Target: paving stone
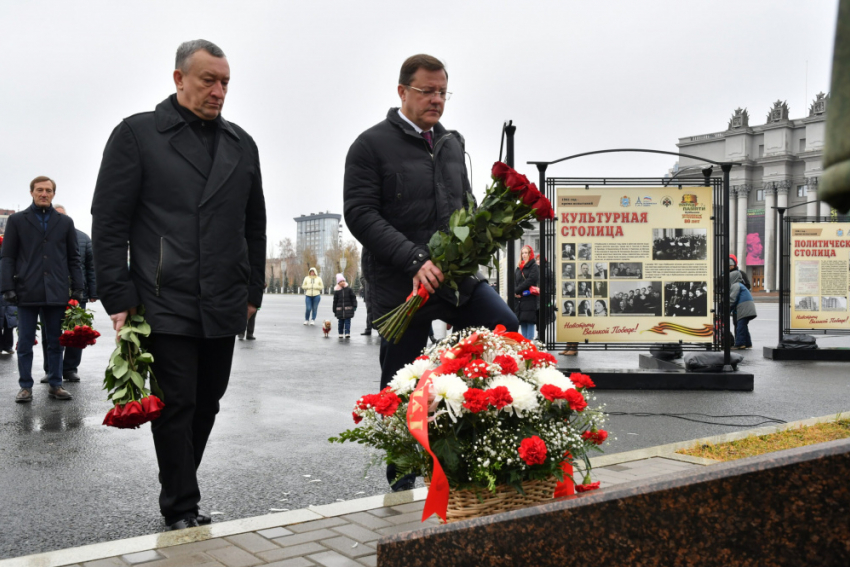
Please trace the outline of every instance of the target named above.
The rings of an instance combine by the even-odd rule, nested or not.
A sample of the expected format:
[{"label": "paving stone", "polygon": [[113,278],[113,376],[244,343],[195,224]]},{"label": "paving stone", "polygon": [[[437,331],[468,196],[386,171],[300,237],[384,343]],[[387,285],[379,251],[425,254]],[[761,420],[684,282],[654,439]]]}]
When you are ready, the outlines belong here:
[{"label": "paving stone", "polygon": [[268,539],[272,539],[290,535],[293,533],[285,528],[281,527],[274,528],[263,530],[256,532],[258,534]]},{"label": "paving stone", "polygon": [[344,519],[364,526],[370,529],[374,529],[382,527],[386,527],[392,524],[367,512],[359,512],[357,513],[349,514],[341,517]]},{"label": "paving stone", "polygon": [[290,559],[279,561],[272,563],[267,564],[266,567],[311,567],[316,565],[315,563],[304,557],[298,557]]},{"label": "paving stone", "polygon": [[325,546],[338,552],[346,556],[354,558],[371,554],[372,550],[364,545],[348,537],[340,536],[340,537],[324,540],[320,543]]},{"label": "paving stone", "polygon": [[126,567],[128,564],[122,561],[117,557],[113,557],[111,558],[103,559],[84,563],[82,567]]},{"label": "paving stone", "polygon": [[417,511],[413,511],[395,516],[387,518],[387,521],[395,525],[409,523],[417,520],[421,520],[422,516],[422,509]]},{"label": "paving stone", "polygon": [[375,508],[377,509],[368,510],[367,513],[371,514],[377,517],[385,518],[389,516],[395,516],[401,513],[390,508]]},{"label": "paving stone", "polygon": [[261,536],[254,533],[245,533],[227,537],[225,539],[245,550],[250,553],[255,553],[279,548],[276,544]]},{"label": "paving stone", "polygon": [[256,555],[268,562],[282,560],[314,553],[322,552],[328,549],[315,542],[311,542],[269,551],[265,552],[261,552]]},{"label": "paving stone", "polygon": [[347,523],[346,520],[336,517],[334,518],[329,518],[297,524],[287,525],[286,528],[295,533],[302,533],[308,531],[339,526]]},{"label": "paving stone", "polygon": [[377,567],[377,553],[372,555],[359,558],[357,559],[360,563],[369,567]]},{"label": "paving stone", "polygon": [[594,469],[594,473],[605,471],[622,471],[631,470],[631,468],[627,466],[623,465],[612,465],[602,468],[598,469]]},{"label": "paving stone", "polygon": [[391,508],[401,513],[406,513],[416,511],[422,511],[424,507],[424,501],[419,501],[395,506]]},{"label": "paving stone", "polygon": [[[334,527],[333,530],[362,543],[375,540],[380,539],[381,535],[373,531],[358,525],[352,524]],[[392,524],[386,523],[385,527]]]},{"label": "paving stone", "polygon": [[297,545],[329,538],[336,537],[337,533],[328,529],[321,529],[319,530],[311,531],[300,534],[296,534],[275,539],[274,542],[282,546],[288,546]]},{"label": "paving stone", "polygon": [[362,564],[352,559],[348,558],[333,551],[328,551],[323,553],[308,556],[309,559],[325,567],[362,567]]},{"label": "paving stone", "polygon": [[121,556],[122,560],[131,565],[150,562],[163,558],[163,555],[159,554],[156,550],[150,550]]},{"label": "paving stone", "polygon": [[158,550],[161,554],[169,558],[178,556],[191,554],[229,546],[231,544],[222,538],[216,538],[203,541],[188,543],[170,547],[162,548]]},{"label": "paving stone", "polygon": [[191,554],[178,555],[178,556],[148,563],[140,564],[140,567],[186,567],[190,566],[195,567],[224,567],[223,565],[204,553],[195,553]]},{"label": "paving stone", "polygon": [[418,521],[409,523],[397,525],[385,528],[381,528],[377,530],[382,536],[417,530],[427,527],[438,525],[436,522],[432,523],[430,521],[423,523]]},{"label": "paving stone", "polygon": [[251,567],[265,563],[264,561],[236,546],[229,546],[222,548],[208,551],[207,554],[214,558],[228,567]]}]

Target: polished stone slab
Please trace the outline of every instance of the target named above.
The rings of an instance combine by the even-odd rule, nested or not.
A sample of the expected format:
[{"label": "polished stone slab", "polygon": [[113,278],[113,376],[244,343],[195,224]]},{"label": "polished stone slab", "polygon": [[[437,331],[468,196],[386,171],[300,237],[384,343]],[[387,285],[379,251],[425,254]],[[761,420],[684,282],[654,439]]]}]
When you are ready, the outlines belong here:
[{"label": "polished stone slab", "polygon": [[768,347],[763,347],[763,356],[765,358],[777,361],[827,361],[850,362],[850,348],[839,348],[795,349]]},{"label": "polished stone slab", "polygon": [[385,537],[378,542],[378,565],[392,566],[473,565],[503,566],[524,565],[563,567],[574,565],[700,565],[729,567],[759,565],[850,565],[850,490],[847,480],[850,469],[850,439],[845,439],[663,476],[646,482],[629,483],[520,510]]},{"label": "polished stone slab", "polygon": [[682,369],[622,369],[558,368],[568,376],[571,372],[581,372],[591,376],[598,390],[714,390],[737,391],[754,391],[754,374],[739,371],[727,372],[693,372]]}]

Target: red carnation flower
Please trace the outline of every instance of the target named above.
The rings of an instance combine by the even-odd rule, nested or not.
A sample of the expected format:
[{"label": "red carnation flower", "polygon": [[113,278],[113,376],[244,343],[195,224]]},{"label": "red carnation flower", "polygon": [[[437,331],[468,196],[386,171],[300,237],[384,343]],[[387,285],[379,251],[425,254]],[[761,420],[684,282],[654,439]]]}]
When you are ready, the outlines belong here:
[{"label": "red carnation flower", "polygon": [[494,363],[499,365],[503,374],[515,374],[518,370],[518,366],[515,359],[508,355],[500,355],[494,358]]},{"label": "red carnation flower", "polygon": [[527,465],[531,466],[544,463],[546,459],[547,449],[544,441],[537,436],[533,436],[523,440],[518,450],[520,456]]},{"label": "red carnation flower", "polygon": [[590,441],[600,446],[608,437],[608,432],[604,430],[598,430],[596,431],[586,431],[581,435],[584,440]]},{"label": "red carnation flower", "polygon": [[499,387],[492,388],[485,391],[488,397],[488,403],[500,410],[507,405],[511,404],[513,401],[511,394],[507,387],[503,386],[497,386]]},{"label": "red carnation flower", "polygon": [[363,418],[355,412],[352,412],[352,416],[355,424],[359,424],[362,420]]},{"label": "red carnation flower", "polygon": [[371,407],[375,407],[377,401],[379,397],[379,394],[368,394],[361,397],[357,402],[356,407],[360,409],[367,409]]},{"label": "red carnation flower", "polygon": [[438,369],[434,370],[435,374],[445,374],[447,375],[456,374],[461,371],[471,359],[470,354],[453,359],[448,359],[443,362]]},{"label": "red carnation flower", "polygon": [[552,355],[548,353],[539,351],[535,348],[530,348],[519,352],[520,356],[526,361],[530,361],[532,367],[538,367],[543,365],[546,363],[557,364],[557,359]]},{"label": "red carnation flower", "polygon": [[464,400],[463,407],[467,409],[472,413],[477,413],[486,410],[488,407],[488,394],[483,390],[475,388],[469,388],[464,394]]},{"label": "red carnation flower", "polygon": [[600,480],[592,483],[586,484],[576,485],[575,488],[577,492],[581,493],[599,489],[600,485]]},{"label": "red carnation flower", "polygon": [[590,388],[595,387],[595,384],[588,375],[580,374],[582,373],[573,373],[570,375],[570,379],[577,388]]},{"label": "red carnation flower", "polygon": [[416,356],[415,360],[429,360],[429,357],[424,355],[421,355],[417,357]]},{"label": "red carnation flower", "polygon": [[466,365],[463,370],[464,375],[467,379],[472,380],[479,378],[484,378],[488,376],[488,367],[487,363],[481,360],[473,360]]},{"label": "red carnation flower", "polygon": [[588,405],[584,398],[577,390],[571,388],[566,391],[566,399],[569,405],[572,410],[580,412],[584,410]]},{"label": "red carnation flower", "polygon": [[141,400],[141,405],[148,420],[152,421],[158,418],[161,414],[162,410],[165,406],[161,399],[156,396],[151,395],[146,397]]},{"label": "red carnation flower", "polygon": [[541,393],[545,398],[551,402],[561,399],[567,399],[567,395],[565,391],[561,389],[556,386],[549,384],[545,384],[540,390]]},{"label": "red carnation flower", "polygon": [[375,403],[375,411],[381,415],[388,416],[394,414],[401,402],[401,399],[387,386],[380,394]]}]

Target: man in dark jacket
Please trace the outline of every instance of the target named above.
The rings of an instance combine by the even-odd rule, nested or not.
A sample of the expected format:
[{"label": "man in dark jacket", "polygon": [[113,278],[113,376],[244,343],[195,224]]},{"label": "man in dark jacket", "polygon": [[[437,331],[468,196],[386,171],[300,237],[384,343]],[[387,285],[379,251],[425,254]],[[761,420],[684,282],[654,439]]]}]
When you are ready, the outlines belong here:
[{"label": "man in dark jacket", "polygon": [[400,305],[421,283],[432,297],[414,317],[409,328],[396,345],[382,340],[380,352],[382,389],[401,367],[413,361],[427,342],[431,322],[436,319],[446,321],[458,330],[471,326],[493,327],[502,323],[513,332],[519,327],[516,317],[495,291],[480,278],[471,277],[459,284],[460,296],[457,300],[440,285],[444,278],[442,272],[431,262],[427,245],[434,232],[447,226],[452,212],[466,205],[471,192],[465,163],[463,139],[458,132],[445,129],[439,122],[448,96],[446,71],[441,61],[428,55],[414,55],[402,64],[397,90],[402,108],[391,108],[385,120],[362,133],[352,145],[346,158],[344,188],[344,209],[346,224],[364,247],[364,274],[368,282],[373,321]]},{"label": "man in dark jacket", "polygon": [[[86,309],[88,301],[97,302],[96,281],[95,277],[91,239],[86,233],[76,228],[76,233],[81,270],[83,278],[83,289],[82,298],[79,303],[82,309]],[[64,382],[79,382],[80,378],[78,372],[83,350],[75,347],[64,347],[62,373]],[[44,367],[45,375],[40,382],[45,383],[49,382],[46,341],[44,339],[44,326],[42,326],[42,348],[44,356]],[[61,205],[55,205],[54,209],[60,214],[65,215],[67,210]]]},{"label": "man in dark jacket", "polygon": [[198,507],[200,495],[196,473],[229,379],[235,336],[246,329],[246,322],[262,303],[265,267],[266,217],[257,145],[244,130],[220,117],[231,72],[222,49],[203,39],[183,43],[178,49],[173,77],[178,92],[157,105],[156,110],[125,118],[114,130],[106,145],[93,199],[93,241],[99,294],[117,332],[140,306],[152,330],[149,347],[154,357],[153,369],[164,395],[165,409],[151,424],[160,473],[160,509],[170,529],[180,529],[211,521]]},{"label": "man in dark jacket", "polygon": [[59,343],[62,322],[69,297],[69,280],[73,299],[81,300],[83,287],[75,229],[72,219],[59,213],[51,206],[57,185],[49,177],[38,176],[29,184],[33,203],[31,207],[9,216],[2,248],[2,280],[0,288],[7,303],[18,306],[18,348],[17,352],[20,390],[15,398],[18,403],[32,402],[32,350],[36,337],[35,332],[40,310],[44,313],[43,323],[47,345],[49,397],[61,400],[70,400],[73,396],[62,387],[62,348]]}]

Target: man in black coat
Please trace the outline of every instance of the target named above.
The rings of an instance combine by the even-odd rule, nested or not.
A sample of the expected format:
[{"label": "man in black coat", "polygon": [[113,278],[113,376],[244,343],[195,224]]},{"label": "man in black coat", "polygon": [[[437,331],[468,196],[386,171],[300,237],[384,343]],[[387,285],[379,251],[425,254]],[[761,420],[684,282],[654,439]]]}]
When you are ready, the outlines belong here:
[{"label": "man in black coat", "polygon": [[[448,130],[439,123],[447,98],[447,74],[441,61],[428,55],[414,55],[402,64],[397,91],[402,108],[391,108],[385,120],[362,133],[351,146],[346,159],[344,185],[344,209],[346,224],[364,247],[364,274],[368,282],[373,321],[400,305],[421,283],[432,297],[413,318],[409,328],[396,345],[382,339],[380,353],[382,389],[401,367],[413,361],[427,342],[432,320],[445,320],[458,330],[471,326],[494,327],[501,323],[514,332],[518,327],[517,318],[495,291],[480,277],[471,277],[460,283],[458,299],[440,284],[444,279],[442,272],[431,262],[427,244],[435,231],[446,228],[452,212],[466,205],[471,190],[465,162],[463,137],[457,132]],[[393,487],[406,488],[409,484]]]},{"label": "man in black coat", "polygon": [[49,397],[61,400],[70,400],[73,396],[62,387],[62,348],[59,342],[62,321],[69,298],[69,282],[72,290],[71,297],[81,301],[83,287],[75,227],[70,218],[57,212],[52,206],[56,185],[49,177],[38,176],[29,184],[34,203],[26,209],[10,216],[7,222],[2,249],[2,280],[0,288],[7,303],[18,306],[18,347],[17,352],[20,390],[15,398],[18,403],[32,402],[32,350],[36,337],[35,332],[40,310],[43,314],[44,334],[47,344]]},{"label": "man in black coat", "polygon": [[[94,268],[92,247],[90,237],[83,231],[76,229],[77,242],[80,261],[80,266],[83,279],[83,292],[79,304],[82,309],[86,309],[88,301],[97,302],[96,280]],[[78,372],[83,350],[75,347],[65,347],[63,355],[62,374],[64,382],[79,382],[80,378]],[[44,326],[42,326],[42,348],[44,356],[44,368],[45,375],[40,382],[45,383],[49,382],[48,366],[47,343],[44,339]],[[63,215],[67,214],[64,206],[56,204],[54,208],[58,213]]]},{"label": "man in black coat", "polygon": [[160,473],[160,509],[169,528],[178,529],[209,522],[209,516],[198,509],[200,497],[196,473],[228,382],[235,339],[262,302],[265,269],[266,217],[257,145],[244,130],[220,117],[231,73],[223,50],[203,39],[183,43],[178,49],[173,77],[178,92],[160,103],[155,110],[126,118],[115,128],[106,145],[93,200],[93,240],[99,295],[117,331],[137,308],[144,305],[146,321],[153,327],[149,347],[154,357],[153,371],[164,394],[165,409],[151,425]]}]

